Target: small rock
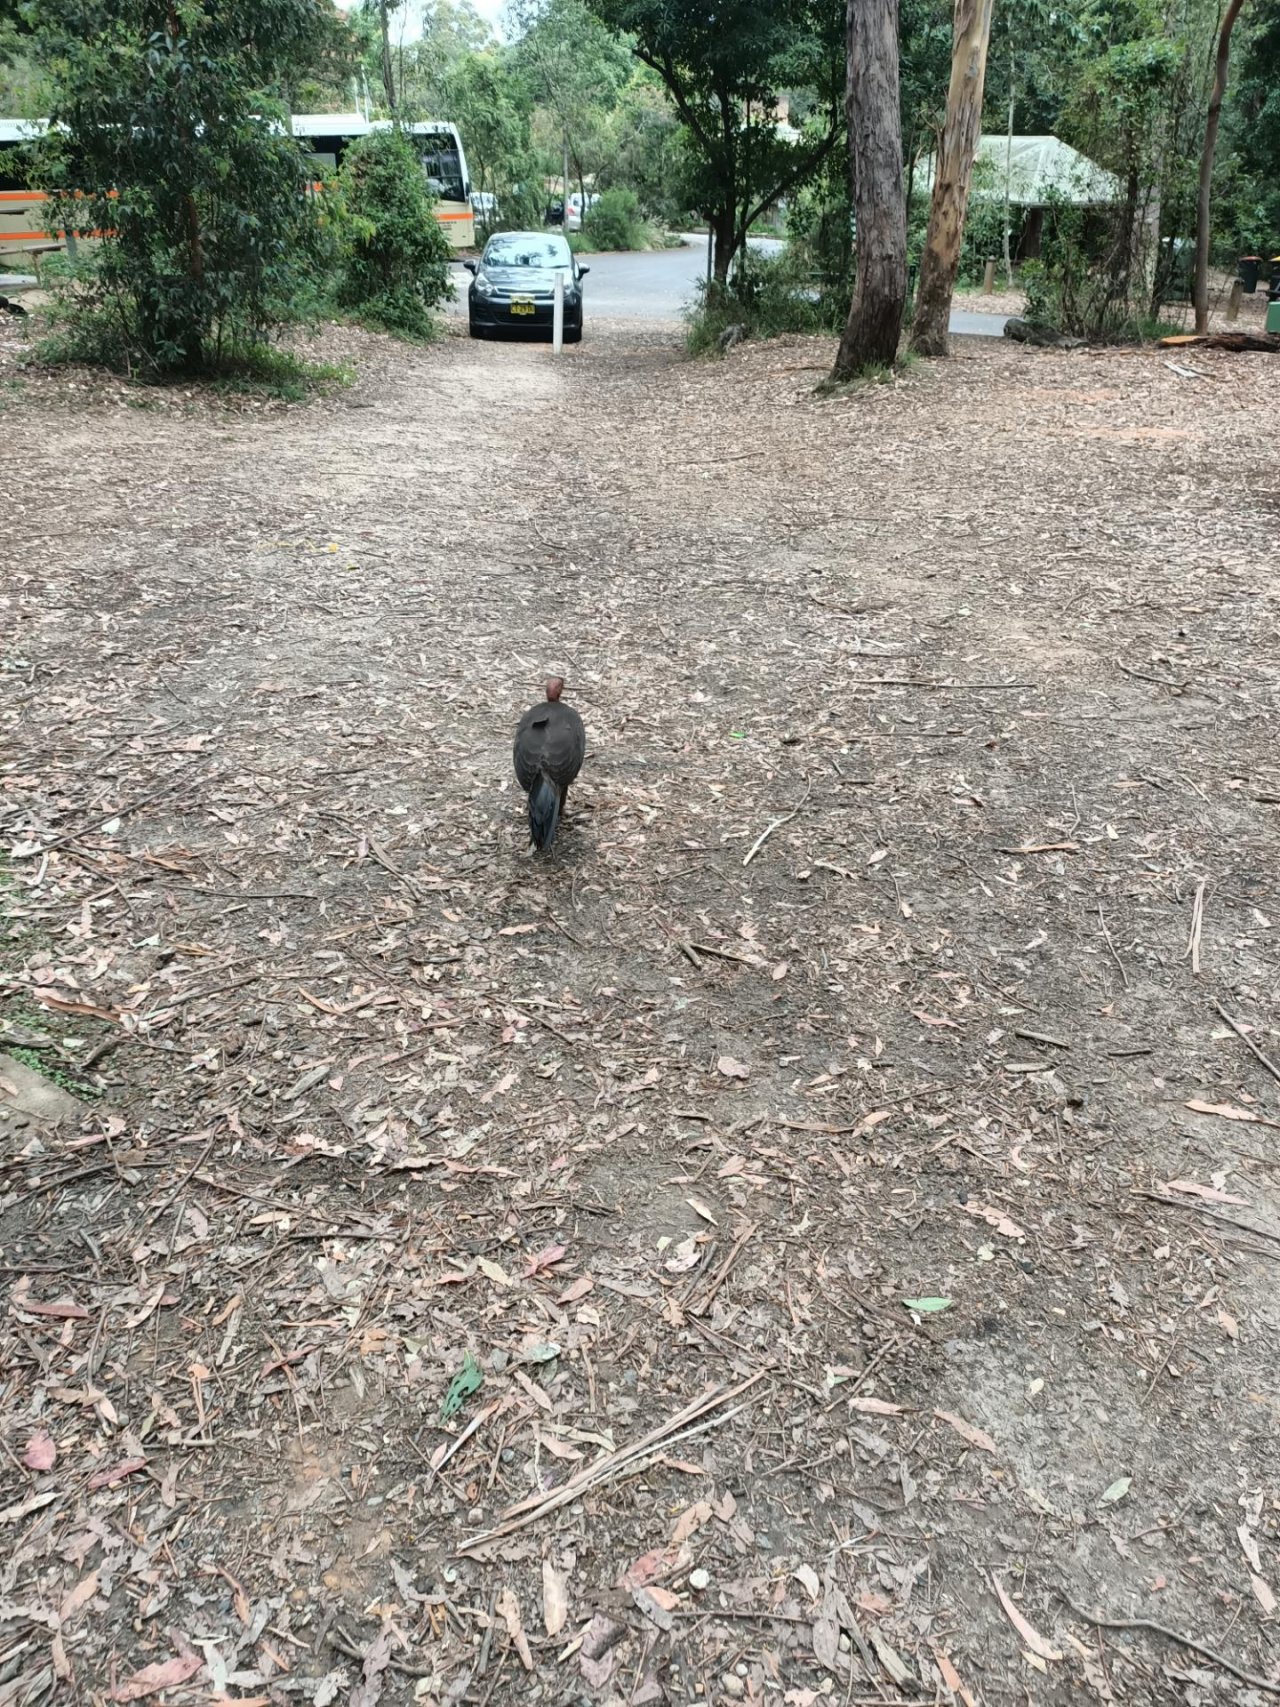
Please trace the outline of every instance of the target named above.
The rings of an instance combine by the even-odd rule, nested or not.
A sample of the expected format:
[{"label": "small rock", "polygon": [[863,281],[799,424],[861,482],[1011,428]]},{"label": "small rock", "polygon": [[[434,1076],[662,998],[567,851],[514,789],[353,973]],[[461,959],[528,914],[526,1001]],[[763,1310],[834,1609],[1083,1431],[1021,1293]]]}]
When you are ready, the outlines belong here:
[{"label": "small rock", "polygon": [[722,1687],[726,1695],[734,1699],[742,1698],[745,1694],[745,1686],[742,1680],[734,1673],[727,1673],[722,1678]]},{"label": "small rock", "polygon": [[710,1584],[710,1574],[705,1568],[699,1567],[690,1572],[689,1585],[695,1592],[703,1592]]}]

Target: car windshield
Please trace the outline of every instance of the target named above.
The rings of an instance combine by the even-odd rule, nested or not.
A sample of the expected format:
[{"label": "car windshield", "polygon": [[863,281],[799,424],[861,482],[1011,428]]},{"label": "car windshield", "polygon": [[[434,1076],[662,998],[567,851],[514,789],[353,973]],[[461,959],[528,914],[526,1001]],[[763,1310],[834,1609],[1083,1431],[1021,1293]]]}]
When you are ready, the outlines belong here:
[{"label": "car windshield", "polygon": [[523,267],[549,269],[571,267],[571,255],[568,244],[560,237],[535,234],[506,234],[491,240],[484,253],[484,265],[500,267]]}]

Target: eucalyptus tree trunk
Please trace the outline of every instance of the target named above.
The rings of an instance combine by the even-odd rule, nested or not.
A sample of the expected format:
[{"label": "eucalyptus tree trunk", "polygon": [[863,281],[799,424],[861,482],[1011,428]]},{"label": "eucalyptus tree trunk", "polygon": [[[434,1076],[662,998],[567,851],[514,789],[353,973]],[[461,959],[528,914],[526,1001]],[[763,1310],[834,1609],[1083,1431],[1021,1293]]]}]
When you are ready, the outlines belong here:
[{"label": "eucalyptus tree trunk", "polygon": [[1226,88],[1232,32],[1244,0],[1230,0],[1222,22],[1218,40],[1213,87],[1206,120],[1205,136],[1200,165],[1198,190],[1194,282],[1195,328],[1197,334],[1208,333],[1208,269],[1211,229],[1211,195],[1214,158],[1222,104]]},{"label": "eucalyptus tree trunk", "polygon": [[856,219],[856,269],[853,299],[831,378],[840,383],[872,367],[892,366],[896,358],[906,298],[906,236],[900,118],[898,0],[847,0],[847,74],[846,97],[853,199]]},{"label": "eucalyptus tree trunk", "polygon": [[952,298],[959,265],[971,176],[980,136],[985,74],[994,0],[955,0],[952,67],[944,126],[937,151],[929,223],[922,261],[912,331],[912,349],[925,356],[945,356],[949,350],[948,332]]}]

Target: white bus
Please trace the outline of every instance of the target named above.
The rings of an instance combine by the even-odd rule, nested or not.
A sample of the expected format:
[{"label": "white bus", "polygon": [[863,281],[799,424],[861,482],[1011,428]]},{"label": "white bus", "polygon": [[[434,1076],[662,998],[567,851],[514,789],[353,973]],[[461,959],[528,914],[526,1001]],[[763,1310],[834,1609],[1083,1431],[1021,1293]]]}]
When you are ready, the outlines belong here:
[{"label": "white bus", "polygon": [[[420,155],[429,184],[436,199],[434,214],[453,248],[473,248],[475,240],[471,187],[461,137],[455,124],[441,121],[425,121],[404,126]],[[393,127],[390,119],[367,119],[357,113],[293,115],[290,130],[319,165],[331,171],[341,166],[346,147],[363,136]]]},{"label": "white bus", "polygon": [[[18,166],[19,150],[46,132],[47,121],[0,118],[0,272],[29,269],[46,252],[67,247],[66,233],[49,229],[45,193],[28,188]],[[437,199],[433,213],[453,248],[474,247],[474,217],[470,196],[470,183],[461,138],[455,124],[429,121],[405,127],[420,155],[428,182]],[[369,120],[356,113],[294,115],[290,130],[319,166],[331,170],[340,165],[347,146],[359,137],[392,127],[390,120]]]}]

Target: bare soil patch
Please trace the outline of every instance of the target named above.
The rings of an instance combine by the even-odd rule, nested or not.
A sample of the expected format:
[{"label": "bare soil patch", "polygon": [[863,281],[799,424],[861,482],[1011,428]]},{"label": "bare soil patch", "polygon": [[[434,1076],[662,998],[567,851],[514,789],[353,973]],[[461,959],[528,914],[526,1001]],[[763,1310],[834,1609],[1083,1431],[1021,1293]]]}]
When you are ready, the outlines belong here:
[{"label": "bare soil patch", "polygon": [[[287,410],[19,371],[9,325],[0,366],[8,556],[3,583],[4,1017],[87,1097],[82,1120],[6,1132],[1,1182],[0,1699],[28,1707],[69,1679],[83,1698],[389,1703],[1253,1702],[1278,1689],[1277,1083],[1222,1014],[1280,1058],[1275,358],[1195,352],[1191,380],[1152,355],[959,346],[951,360],[824,401],[811,388],[831,346],[788,339],[691,366],[658,333],[597,331],[575,352],[448,342],[425,351],[329,332],[317,352],[359,361],[350,393]],[[553,858],[530,860],[508,754],[514,722],[555,666],[587,722],[590,753]]]}]

